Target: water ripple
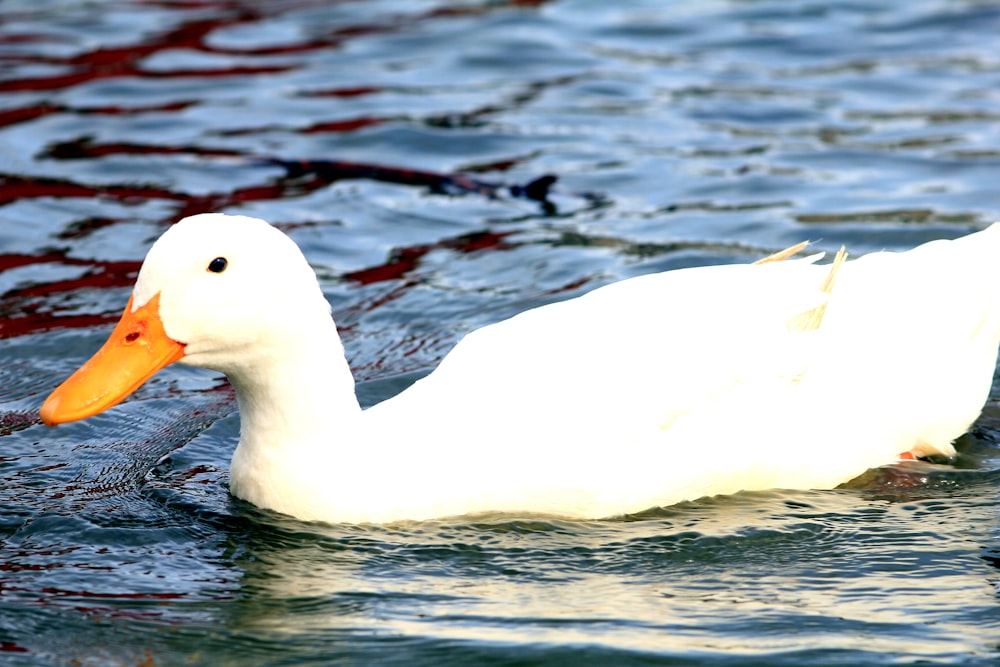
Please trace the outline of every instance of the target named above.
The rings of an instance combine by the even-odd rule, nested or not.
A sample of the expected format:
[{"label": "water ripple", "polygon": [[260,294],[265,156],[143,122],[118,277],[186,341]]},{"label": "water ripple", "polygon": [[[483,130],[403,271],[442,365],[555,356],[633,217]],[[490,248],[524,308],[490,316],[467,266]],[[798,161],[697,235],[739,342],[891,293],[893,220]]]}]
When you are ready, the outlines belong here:
[{"label": "water ripple", "polygon": [[701,499],[605,522],[572,522],[540,516],[487,516],[386,526],[306,525],[230,498],[226,468],[239,431],[232,394],[218,377],[171,367],[109,414],[49,431],[37,422],[45,393],[95,350],[123,308],[144,251],[169,224],[190,213],[219,209],[262,216],[282,226],[305,249],[335,310],[366,406],[397,392],[427,372],[464,332],[531,307],[576,295],[619,278],[672,268],[754,259],[807,238],[820,250],[897,250],[982,227],[1000,210],[995,40],[1000,14],[991,2],[595,3],[576,0],[473,2],[143,2],[13,2],[0,7],[0,492],[0,652],[10,664],[730,664],[993,664],[1000,622],[996,497],[1000,479],[998,389],[952,464],[916,462],[871,471],[840,490],[776,491]]}]

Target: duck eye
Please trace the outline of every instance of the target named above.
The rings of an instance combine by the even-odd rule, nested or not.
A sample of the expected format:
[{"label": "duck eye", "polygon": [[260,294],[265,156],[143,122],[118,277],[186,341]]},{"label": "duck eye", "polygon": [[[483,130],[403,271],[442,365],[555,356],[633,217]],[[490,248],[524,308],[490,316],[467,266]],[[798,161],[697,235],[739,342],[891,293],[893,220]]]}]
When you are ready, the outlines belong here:
[{"label": "duck eye", "polygon": [[227,268],[228,262],[226,258],[222,257],[218,257],[213,259],[208,266],[208,271],[215,273],[222,273]]}]

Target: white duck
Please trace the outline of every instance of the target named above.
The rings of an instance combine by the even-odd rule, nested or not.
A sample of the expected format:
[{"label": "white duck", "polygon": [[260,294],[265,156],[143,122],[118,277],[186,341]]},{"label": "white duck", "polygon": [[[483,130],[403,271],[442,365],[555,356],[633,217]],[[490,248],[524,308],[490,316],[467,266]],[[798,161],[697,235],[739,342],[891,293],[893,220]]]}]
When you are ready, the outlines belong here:
[{"label": "white duck", "polygon": [[47,425],[82,419],[117,404],[163,366],[174,361],[224,372],[236,389],[242,421],[240,439],[231,463],[231,492],[259,506],[309,520],[336,522],[384,522],[491,511],[544,513],[577,518],[602,518],[709,495],[768,488],[830,488],[903,455],[955,454],[951,442],[974,422],[990,392],[1000,335],[1000,224],[955,241],[936,241],[904,253],[878,253],[832,267],[813,264],[815,258],[683,269],[621,281],[568,301],[536,308],[467,335],[431,374],[397,396],[362,411],[341,343],[315,276],[295,243],[261,219],[207,213],[187,218],[169,229],[149,250],[123,318],[102,349],[48,398],[40,412]]}]

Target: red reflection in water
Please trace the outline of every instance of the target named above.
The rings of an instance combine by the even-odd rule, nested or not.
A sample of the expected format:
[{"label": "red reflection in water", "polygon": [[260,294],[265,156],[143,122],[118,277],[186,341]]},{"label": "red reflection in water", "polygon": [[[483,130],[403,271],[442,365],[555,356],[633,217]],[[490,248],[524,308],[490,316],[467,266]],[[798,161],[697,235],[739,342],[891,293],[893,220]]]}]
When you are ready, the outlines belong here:
[{"label": "red reflection in water", "polygon": [[96,144],[86,138],[81,140],[57,143],[49,147],[42,157],[64,160],[94,159],[108,156],[123,155],[193,155],[204,157],[239,157],[244,155],[237,151],[226,149],[213,149],[197,147],[130,143],[124,142]]},{"label": "red reflection in water", "polygon": [[[487,13],[509,6],[531,7],[545,4],[540,0],[518,0],[474,6],[437,7],[423,12],[386,14],[374,21],[336,28],[324,34],[286,45],[226,47],[212,42],[211,36],[220,30],[267,20],[283,13],[326,4],[317,0],[264,3],[207,0],[182,2],[145,2],[146,6],[163,8],[182,18],[179,23],[156,33],[137,32],[135,41],[113,46],[102,46],[64,57],[40,48],[36,55],[25,50],[5,56],[6,63],[40,65],[58,72],[0,79],[0,93],[35,93],[65,90],[98,80],[126,77],[149,79],[241,77],[281,73],[302,65],[294,59],[202,69],[151,70],[144,66],[152,56],[169,51],[188,51],[245,58],[295,54],[340,47],[357,36],[411,30],[422,22]],[[92,185],[63,177],[26,176],[20,173],[0,173],[0,206],[27,199],[104,199],[130,203],[154,200],[170,202],[173,208],[165,224],[201,212],[221,210],[250,202],[300,197],[342,179],[362,178],[425,188],[441,193],[530,199],[545,204],[554,177],[544,177],[524,185],[496,184],[459,174],[446,174],[387,165],[330,160],[295,161],[247,154],[235,150],[185,145],[160,145],[110,141],[102,144],[83,137],[49,146],[38,159],[95,160],[117,155],[188,155],[207,160],[230,160],[238,167],[266,166],[279,168],[282,172],[270,181],[224,191],[193,195],[165,184],[130,182]],[[78,277],[21,286],[0,294],[0,339],[58,328],[91,327],[116,321],[119,312],[79,314],[59,312],[58,296],[87,289],[127,288],[134,280],[140,261],[108,262],[95,259],[72,259],[56,251],[40,251],[35,254],[0,254],[0,271],[33,265],[54,264],[86,268]],[[361,284],[403,279],[429,251],[440,249],[465,252],[511,248],[504,233],[482,232],[396,250],[386,263],[347,274],[346,279]],[[0,127],[28,123],[53,114],[131,115],[180,112],[200,103],[197,99],[182,99],[156,104],[129,106],[113,104],[79,108],[30,94],[30,103],[0,109]],[[354,132],[389,120],[366,115],[318,122],[296,131],[302,134]],[[55,237],[62,240],[78,240],[123,220],[111,217],[94,217],[76,221]],[[378,86],[356,85],[299,93],[303,96],[349,98],[380,93]],[[0,35],[0,44],[69,43],[64,35],[26,34]],[[492,166],[480,165],[479,171],[496,171],[511,167],[517,160],[507,160]],[[262,131],[257,130],[220,130],[219,136]],[[472,116],[495,112],[492,107],[470,112]],[[198,19],[183,16],[196,9]],[[204,19],[208,10],[216,14]]]},{"label": "red reflection in water", "polygon": [[30,265],[57,263],[66,266],[78,266],[88,268],[82,276],[11,289],[0,295],[0,339],[59,328],[93,327],[118,320],[118,313],[77,315],[57,315],[42,297],[89,288],[127,287],[133,283],[137,275],[141,262],[109,262],[68,258],[57,252],[36,255],[14,254],[0,254],[0,271]]},{"label": "red reflection in water", "polygon": [[[182,49],[219,54],[251,56],[287,55],[339,47],[348,39],[375,34],[399,32],[431,19],[455,18],[487,13],[506,6],[535,7],[545,4],[545,0],[508,0],[508,2],[466,7],[461,6],[436,8],[423,13],[395,15],[379,23],[354,25],[334,30],[327,36],[286,45],[232,49],[211,45],[207,38],[219,29],[255,22],[289,11],[324,3],[182,3],[148,4],[174,10],[210,8],[220,10],[220,16],[209,19],[191,20],[158,35],[145,37],[144,41],[113,47],[103,47],[65,58],[36,58],[37,62],[63,65],[73,70],[62,74],[0,81],[0,92],[57,90],[100,79],[129,76],[161,78],[234,76],[278,73],[293,69],[294,65],[279,65],[214,69],[151,71],[142,68],[141,61],[162,51]],[[24,41],[42,41],[40,36],[22,35]],[[19,36],[15,35],[8,38],[15,41]]]},{"label": "red reflection in water", "polygon": [[378,93],[382,91],[382,88],[373,86],[360,86],[356,87],[337,88],[325,90],[305,92],[302,96],[309,97],[327,97],[346,98],[364,96]]},{"label": "red reflection in water", "polygon": [[361,129],[385,123],[384,119],[373,117],[362,117],[346,120],[321,122],[299,131],[304,134],[352,132]]},{"label": "red reflection in water", "polygon": [[210,77],[277,73],[288,70],[292,66],[234,67],[215,70],[206,70],[157,72],[146,70],[141,67],[142,60],[161,51],[181,49],[210,50],[204,44],[205,38],[217,29],[257,19],[257,16],[247,15],[241,18],[228,17],[189,22],[145,41],[118,47],[102,47],[63,59],[50,58],[37,58],[39,62],[67,66],[71,71],[54,75],[10,79],[0,82],[0,92],[18,92],[52,90],[59,90],[102,79],[130,76],[159,78]]},{"label": "red reflection in water", "polygon": [[0,641],[0,651],[5,652],[28,652],[28,649],[19,645],[14,642],[10,641]]},{"label": "red reflection in water", "polygon": [[430,244],[398,249],[393,252],[391,258],[385,264],[344,274],[345,279],[361,284],[368,284],[390,280],[400,279],[415,268],[421,258],[431,251],[439,249],[447,249],[463,253],[467,253],[490,249],[495,250],[509,249],[516,246],[504,240],[511,232],[498,233],[494,232],[478,232]]},{"label": "red reflection in water", "polygon": [[[248,201],[257,196],[275,198],[300,195],[344,179],[365,179],[430,188],[434,191],[455,194],[476,194],[488,197],[506,196],[544,202],[556,178],[550,175],[543,176],[523,185],[511,185],[489,182],[458,174],[451,174],[378,164],[336,160],[288,160],[244,154],[234,150],[184,146],[164,146],[123,142],[99,144],[84,140],[58,143],[49,148],[43,156],[58,159],[91,159],[116,155],[174,155],[183,154],[214,158],[231,158],[243,166],[273,166],[284,170],[286,175],[267,187],[258,186],[236,191],[231,195],[231,203]],[[0,177],[0,203],[3,203],[5,181],[10,184],[6,191],[9,197],[46,196],[59,194],[37,189],[42,183],[55,188],[63,181],[31,181],[35,188],[20,189],[25,180],[14,177]],[[226,195],[210,195],[200,198],[164,190],[155,190],[157,197],[194,202],[190,208],[222,201]],[[127,186],[99,186],[100,193],[116,198],[131,196]],[[348,129],[334,130],[336,123],[330,123],[322,130],[317,125],[300,132],[307,133],[322,131],[343,131]],[[368,118],[346,123],[369,123]]]},{"label": "red reflection in water", "polygon": [[[63,258],[60,263],[72,266],[88,266],[91,270],[81,277],[12,289],[3,294],[3,299],[12,299],[41,296],[55,293],[72,291],[84,288],[96,288],[119,287],[131,285],[137,276],[141,263],[136,261],[120,262],[105,262],[78,260]],[[0,262],[6,256],[0,255]],[[2,301],[0,301],[0,310],[2,310]]]},{"label": "red reflection in water", "polygon": [[9,411],[0,414],[0,436],[5,436],[33,425],[42,423],[36,411]]},{"label": "red reflection in water", "polygon": [[192,105],[192,102],[179,102],[167,104],[126,108],[121,106],[106,106],[82,108],[76,108],[44,102],[31,106],[0,111],[0,127],[3,127],[33,120],[48,115],[58,113],[65,113],[103,115],[131,115],[155,112],[173,112],[180,111]]}]

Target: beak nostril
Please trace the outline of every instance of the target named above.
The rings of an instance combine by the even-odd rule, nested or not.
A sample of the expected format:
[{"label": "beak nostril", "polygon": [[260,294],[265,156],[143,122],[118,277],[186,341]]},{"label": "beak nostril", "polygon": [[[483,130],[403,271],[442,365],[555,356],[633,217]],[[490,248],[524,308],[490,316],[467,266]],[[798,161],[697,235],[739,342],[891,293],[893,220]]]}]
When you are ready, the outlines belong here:
[{"label": "beak nostril", "polygon": [[134,343],[140,336],[140,332],[129,332],[125,337],[125,343]]}]

